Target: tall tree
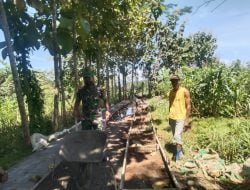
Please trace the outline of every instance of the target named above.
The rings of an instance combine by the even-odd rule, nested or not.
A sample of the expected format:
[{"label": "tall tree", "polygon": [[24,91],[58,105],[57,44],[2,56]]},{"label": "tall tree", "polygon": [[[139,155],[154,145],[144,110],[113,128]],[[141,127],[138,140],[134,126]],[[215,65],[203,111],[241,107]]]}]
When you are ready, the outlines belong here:
[{"label": "tall tree", "polygon": [[107,98],[108,102],[110,102],[110,82],[109,69],[109,65],[107,60],[106,67],[106,84]]},{"label": "tall tree", "polygon": [[15,60],[14,51],[12,45],[10,32],[6,15],[3,2],[4,1],[0,0],[0,9],[1,21],[2,29],[4,33],[6,44],[7,42],[7,47],[10,63],[11,68],[14,82],[17,99],[19,110],[21,118],[21,122],[23,131],[24,139],[26,144],[30,144],[30,134],[29,130],[28,121],[25,108],[22,92],[20,80],[18,74]]},{"label": "tall tree", "polygon": [[32,133],[37,132],[42,132],[42,128],[40,127],[43,121],[43,114],[44,106],[43,93],[35,74],[30,63],[29,59],[29,55],[30,51],[38,49],[40,47],[39,38],[40,36],[38,30],[37,24],[34,19],[27,12],[27,8],[24,2],[20,4],[21,1],[13,3],[12,1],[8,1],[4,5],[7,11],[6,12],[8,20],[9,27],[12,29],[10,33],[11,37],[13,40],[13,46],[16,56],[16,61],[20,80],[22,89],[28,106],[29,123],[30,129]]},{"label": "tall tree", "polygon": [[189,38],[191,42],[192,46],[192,51],[194,55],[194,56],[193,60],[190,61],[191,63],[199,67],[201,67],[207,63],[211,62],[214,58],[214,54],[217,47],[216,42],[216,38],[214,38],[212,34],[203,32],[199,32],[190,36]]},{"label": "tall tree", "polygon": [[120,73],[120,67],[118,62],[118,69],[117,67],[118,75],[118,97],[120,102],[122,99],[122,95],[121,82],[120,75],[121,71]]},{"label": "tall tree", "polygon": [[61,107],[62,119],[62,123],[63,127],[67,127],[66,112],[66,99],[65,94],[64,81],[63,77],[64,79],[64,74],[63,70],[62,59],[61,55],[59,55],[59,65],[60,81],[60,92],[62,101],[61,102]]},{"label": "tall tree", "polygon": [[59,114],[59,96],[60,88],[59,63],[59,54],[57,36],[57,30],[56,26],[57,14],[57,0],[53,0],[52,3],[52,30],[54,46],[54,65],[55,81],[55,85],[54,104],[54,110],[53,121],[54,131],[58,130],[59,126],[59,120],[58,122]]}]

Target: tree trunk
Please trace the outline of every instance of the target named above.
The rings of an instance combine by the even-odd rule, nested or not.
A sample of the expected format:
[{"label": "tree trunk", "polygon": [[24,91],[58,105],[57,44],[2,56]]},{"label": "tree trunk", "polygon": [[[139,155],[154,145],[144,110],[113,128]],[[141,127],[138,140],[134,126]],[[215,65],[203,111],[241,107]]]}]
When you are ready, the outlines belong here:
[{"label": "tree trunk", "polygon": [[97,85],[100,86],[100,51],[98,48],[97,57],[97,64],[96,68],[97,72]]},{"label": "tree trunk", "polygon": [[143,81],[141,86],[142,90],[142,98],[144,95],[144,83]]},{"label": "tree trunk", "polygon": [[119,64],[118,67],[118,93],[119,101],[121,101],[122,97],[121,83],[120,77],[120,73]]},{"label": "tree trunk", "polygon": [[126,75],[126,70],[125,69],[127,68],[124,68],[123,75],[123,99],[126,99],[127,97],[127,88]]},{"label": "tree trunk", "polygon": [[122,81],[123,87],[122,85],[123,89],[123,99],[125,99],[125,75],[123,71],[122,76]]},{"label": "tree trunk", "polygon": [[125,99],[127,99],[127,77],[126,73],[124,77],[125,81]]},{"label": "tree trunk", "polygon": [[74,21],[73,30],[73,56],[72,54],[73,60],[73,70],[74,74],[75,90],[75,94],[77,93],[79,86],[79,81],[78,68],[77,59],[76,40],[75,22]]},{"label": "tree trunk", "polygon": [[110,92],[109,77],[109,70],[108,63],[106,63],[106,83],[107,97],[107,101],[110,102]]},{"label": "tree trunk", "polygon": [[65,97],[65,91],[64,86],[63,73],[62,62],[61,55],[59,55],[59,63],[60,79],[60,90],[62,98],[62,108],[61,106],[62,110],[61,112],[62,114],[62,124],[64,128],[67,126],[66,112],[66,108],[65,103],[66,102]]},{"label": "tree trunk", "polygon": [[[29,95],[32,95],[31,88],[27,79],[27,77],[30,77],[30,75],[28,75],[28,69],[26,63],[27,63],[25,51],[24,53],[23,51],[20,58],[22,60],[19,63],[19,68],[22,67],[19,70],[20,81],[22,89],[23,94],[26,95],[26,102],[28,105],[28,110],[29,124],[29,128],[31,132],[31,133],[35,131],[32,131],[32,126],[36,125],[35,124],[35,119],[33,111],[33,104],[30,99]],[[21,77],[22,76],[24,77]]]},{"label": "tree trunk", "polygon": [[136,64],[132,63],[132,79],[131,84],[130,95],[131,97],[134,93],[134,73],[135,65]]},{"label": "tree trunk", "polygon": [[152,95],[151,86],[151,82],[149,77],[148,80],[148,96],[151,97]]},{"label": "tree trunk", "polygon": [[106,80],[105,75],[106,70],[105,67],[104,63],[101,59],[100,61],[100,68],[104,68],[101,70],[101,85],[104,86],[105,84],[105,80],[106,82],[105,78]]},{"label": "tree trunk", "polygon": [[136,90],[135,92],[136,94],[139,86],[139,77],[137,72],[137,68],[135,68],[135,73],[134,71],[135,75],[135,77],[136,83],[135,88]]},{"label": "tree trunk", "polygon": [[151,81],[151,69],[149,69],[148,74],[148,96],[151,97],[152,96],[152,92]]},{"label": "tree trunk", "polygon": [[0,17],[3,30],[5,38],[7,45],[8,52],[11,69],[14,82],[15,90],[17,98],[18,105],[21,118],[21,123],[23,132],[24,140],[26,144],[30,144],[30,133],[28,125],[28,121],[25,108],[24,99],[23,99],[21,86],[17,70],[14,54],[13,48],[11,42],[11,38],[8,23],[6,15],[4,8],[3,2],[4,1],[0,0],[0,13],[1,17]]},{"label": "tree trunk", "polygon": [[87,62],[88,62],[87,55],[85,53],[84,60],[84,67],[87,68],[88,67]]},{"label": "tree trunk", "polygon": [[113,101],[114,99],[114,71],[113,73],[114,68],[112,68],[111,73],[111,95]]},{"label": "tree trunk", "polygon": [[[77,43],[76,34],[76,10],[73,10],[73,31],[72,29],[73,35],[73,56],[72,54],[73,62],[73,66],[74,78],[75,88],[74,86],[75,96],[79,88],[79,76],[78,71],[77,54],[77,48],[76,41]],[[73,7],[75,7],[75,1],[72,1]]]},{"label": "tree trunk", "polygon": [[116,74],[115,70],[116,72],[116,67],[114,67],[113,71],[113,75],[114,79],[113,77],[114,87],[114,100],[117,101],[117,91],[116,78]]},{"label": "tree trunk", "polygon": [[59,72],[59,58],[57,40],[57,31],[56,27],[57,11],[57,1],[55,0],[53,0],[53,4],[52,19],[52,27],[54,46],[54,64],[55,82],[55,87],[54,104],[54,108],[53,123],[54,131],[56,131],[58,129],[59,125],[58,121],[59,113],[59,83],[60,79]]}]

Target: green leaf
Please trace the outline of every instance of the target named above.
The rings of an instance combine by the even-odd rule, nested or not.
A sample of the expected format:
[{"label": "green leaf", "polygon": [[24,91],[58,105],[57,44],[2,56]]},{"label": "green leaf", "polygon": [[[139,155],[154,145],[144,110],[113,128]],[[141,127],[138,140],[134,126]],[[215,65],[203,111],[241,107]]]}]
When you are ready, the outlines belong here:
[{"label": "green leaf", "polygon": [[2,52],[2,58],[5,60],[8,54],[8,52],[7,47],[3,49]]},{"label": "green leaf", "polygon": [[89,34],[90,32],[90,26],[89,22],[85,19],[81,18],[80,20],[80,24],[81,28],[85,34]]},{"label": "green leaf", "polygon": [[89,22],[85,19],[81,18],[79,19],[80,21],[80,27],[77,28],[77,31],[81,38],[82,43],[84,43],[87,38],[89,33],[90,33],[90,27]]},{"label": "green leaf", "polygon": [[72,19],[64,18],[66,17],[61,17],[59,23],[60,21],[59,27],[61,28],[68,29],[72,29],[73,24]]},{"label": "green leaf", "polygon": [[165,11],[166,9],[166,8],[162,3],[160,6],[161,11]]},{"label": "green leaf", "polygon": [[62,54],[66,54],[70,52],[73,48],[73,40],[70,34],[71,33],[69,33],[65,31],[59,31],[58,34],[58,40],[59,48],[61,49],[62,53]]},{"label": "green leaf", "polygon": [[6,44],[7,45],[5,41],[1,42],[0,43],[0,49],[4,48],[5,46],[6,48]]}]

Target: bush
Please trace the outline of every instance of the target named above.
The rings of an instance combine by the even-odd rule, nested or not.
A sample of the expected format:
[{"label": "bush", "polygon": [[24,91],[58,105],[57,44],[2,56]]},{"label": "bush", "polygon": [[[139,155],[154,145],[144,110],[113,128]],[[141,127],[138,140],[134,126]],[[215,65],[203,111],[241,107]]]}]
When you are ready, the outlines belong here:
[{"label": "bush", "polygon": [[6,169],[12,165],[17,161],[31,153],[31,146],[28,146],[24,144],[24,142],[22,134],[22,129],[20,126],[14,125],[5,125],[0,127],[0,156],[1,154],[0,161],[0,166]]},{"label": "bush", "polygon": [[250,125],[249,121],[243,118],[239,119],[208,118],[206,119],[202,119],[198,121],[193,124],[194,131],[192,133],[196,137],[192,139],[197,139],[197,142],[192,142],[190,143],[198,146],[202,148],[206,148],[208,147],[213,149],[217,151],[221,157],[227,161],[232,162],[242,162],[249,157],[250,153],[250,140],[249,136],[250,132]]},{"label": "bush", "polygon": [[[224,116],[228,117],[237,116],[250,116],[250,69],[243,68],[236,64],[229,67],[225,66],[221,64],[214,64],[201,68],[183,67],[179,74],[183,80],[182,82],[184,86],[188,88],[191,94],[193,113],[202,116]],[[170,90],[169,71],[163,68],[158,75],[156,88],[161,94],[166,95]]]},{"label": "bush", "polygon": [[11,98],[7,98],[3,99],[0,100],[0,129],[2,125],[3,126],[15,125],[19,122],[17,121],[18,119],[17,114],[18,112],[17,105],[15,97]]}]

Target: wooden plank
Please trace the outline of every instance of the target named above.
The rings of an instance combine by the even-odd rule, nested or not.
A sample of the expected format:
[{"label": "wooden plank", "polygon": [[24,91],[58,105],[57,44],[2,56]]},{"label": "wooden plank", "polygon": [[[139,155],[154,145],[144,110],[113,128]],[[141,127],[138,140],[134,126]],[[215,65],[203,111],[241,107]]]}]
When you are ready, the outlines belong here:
[{"label": "wooden plank", "polygon": [[129,129],[128,136],[127,140],[126,145],[125,153],[123,161],[123,165],[120,184],[120,189],[123,189],[124,187],[125,175],[127,162],[127,158],[129,146],[130,137],[130,133],[133,126],[133,123],[135,120],[135,112],[133,116],[133,121],[132,120],[131,125]]},{"label": "wooden plank", "polygon": [[[172,188],[164,188],[160,190],[176,190],[180,189],[179,183],[178,182],[175,177],[171,172],[168,166],[168,161],[163,148],[162,147],[158,137],[156,133],[156,131],[154,125],[152,121],[152,117],[150,112],[149,111],[150,117],[150,121],[152,125],[154,134],[155,136],[156,142],[160,150],[160,153],[162,157],[165,167],[170,178],[172,182],[172,184],[176,187]],[[126,145],[125,156],[124,156],[122,172],[120,184],[120,190],[155,190],[150,188],[144,189],[125,189],[124,186],[125,176],[127,161],[127,157],[129,146],[129,142],[130,134],[132,131],[132,124],[129,130],[128,137]],[[134,117],[135,119],[135,114]]]},{"label": "wooden plank", "polygon": [[167,166],[169,166],[169,162],[165,153],[164,149],[163,149],[159,139],[156,133],[156,131],[154,125],[152,121],[152,117],[151,112],[149,112],[150,116],[150,121],[152,125],[154,132],[157,143],[160,149],[160,152],[163,159],[164,164],[168,174],[169,174],[171,180],[176,187],[177,189],[181,189],[181,187],[174,175],[172,173],[169,167]]},{"label": "wooden plank", "polygon": [[50,172],[54,172],[55,169],[59,166],[61,162],[59,162],[54,166],[53,171],[51,171],[46,174],[29,190],[37,190],[35,189],[39,187],[39,186],[45,179],[46,178],[52,173]]},{"label": "wooden plank", "polygon": [[136,152],[145,153],[149,153],[158,151],[158,145],[156,144],[152,145],[147,145],[139,146],[129,147],[129,150],[138,151]]}]

